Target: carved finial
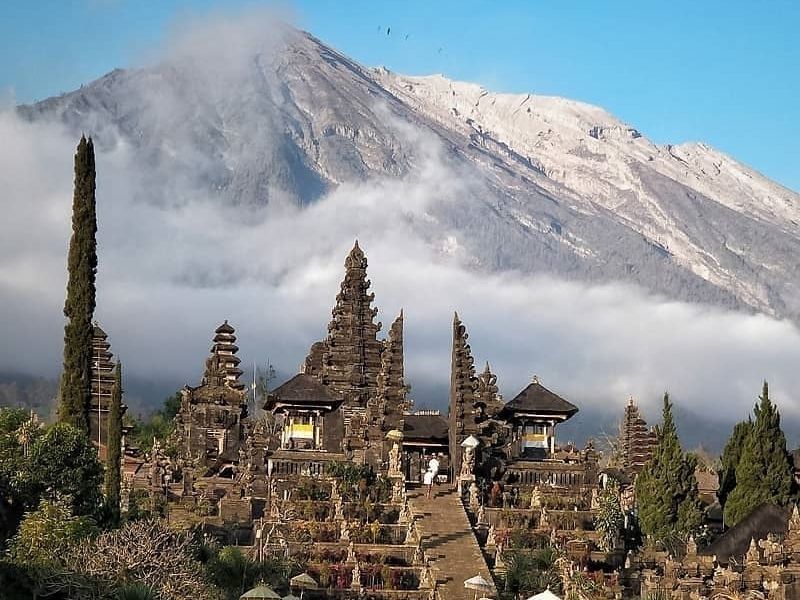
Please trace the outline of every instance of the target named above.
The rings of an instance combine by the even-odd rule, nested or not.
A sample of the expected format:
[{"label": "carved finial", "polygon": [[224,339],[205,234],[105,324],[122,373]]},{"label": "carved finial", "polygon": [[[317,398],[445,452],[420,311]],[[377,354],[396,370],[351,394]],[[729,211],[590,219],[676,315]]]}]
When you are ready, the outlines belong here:
[{"label": "carved finial", "polygon": [[790,515],[788,530],[793,533],[800,533],[800,511],[796,503],[793,508],[791,516]]},{"label": "carved finial", "polygon": [[345,266],[347,269],[354,268],[366,268],[366,258],[364,253],[360,247],[357,240],[345,260]]},{"label": "carved finial", "polygon": [[536,384],[540,384],[540,381],[538,375],[534,374],[532,378],[531,383]]},{"label": "carved finial", "polygon": [[750,543],[749,548],[746,554],[746,562],[751,563],[757,563],[760,557],[758,547],[756,541],[753,536]]}]

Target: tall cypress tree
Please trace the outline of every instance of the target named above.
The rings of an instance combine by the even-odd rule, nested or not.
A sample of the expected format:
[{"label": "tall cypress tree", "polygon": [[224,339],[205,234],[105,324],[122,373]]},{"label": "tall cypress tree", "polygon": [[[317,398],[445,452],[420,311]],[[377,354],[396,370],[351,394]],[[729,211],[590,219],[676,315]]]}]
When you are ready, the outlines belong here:
[{"label": "tall cypress tree", "polygon": [[72,222],[72,235],[69,246],[67,295],[64,310],[67,319],[64,336],[64,365],[60,388],[59,420],[73,425],[89,434],[89,414],[91,398],[93,314],[95,307],[95,279],[97,267],[96,236],[95,159],[92,140],[82,136],[75,155],[74,170],[75,174]]},{"label": "tall cypress tree", "polygon": [[732,526],[739,522],[761,503],[768,502],[784,505],[788,503],[792,489],[792,465],[786,447],[786,439],[780,425],[780,415],[778,409],[770,400],[767,381],[763,385],[760,401],[755,407],[755,420],[752,431],[747,438],[741,457],[736,468],[736,486],[728,497],[724,510],[725,525]]},{"label": "tall cypress tree", "polygon": [[696,461],[694,457],[684,453],[681,447],[674,421],[669,395],[665,393],[663,401],[663,417],[661,426],[656,428],[658,442],[651,458],[636,479],[635,488],[636,498],[642,532],[651,536],[658,541],[668,542],[677,537],[684,539],[700,526],[702,517],[698,497],[697,482],[694,475]]},{"label": "tall cypress tree", "polygon": [[736,424],[730,437],[723,451],[721,458],[721,467],[719,475],[720,486],[717,494],[721,505],[724,507],[730,494],[736,486],[736,471],[749,436],[753,430],[753,421],[749,419]]},{"label": "tall cypress tree", "polygon": [[122,367],[121,362],[117,362],[115,370],[115,379],[109,406],[107,444],[107,453],[104,485],[106,502],[110,514],[113,521],[117,521],[119,516],[121,480],[121,455],[122,433]]}]

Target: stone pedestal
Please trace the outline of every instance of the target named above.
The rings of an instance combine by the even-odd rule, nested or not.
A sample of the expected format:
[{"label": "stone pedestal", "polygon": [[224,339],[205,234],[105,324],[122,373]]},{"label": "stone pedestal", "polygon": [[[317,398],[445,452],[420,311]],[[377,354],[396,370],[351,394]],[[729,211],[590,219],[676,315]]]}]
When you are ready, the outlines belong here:
[{"label": "stone pedestal", "polygon": [[403,475],[396,476],[390,475],[389,477],[392,484],[392,503],[403,503],[405,500],[405,483]]}]

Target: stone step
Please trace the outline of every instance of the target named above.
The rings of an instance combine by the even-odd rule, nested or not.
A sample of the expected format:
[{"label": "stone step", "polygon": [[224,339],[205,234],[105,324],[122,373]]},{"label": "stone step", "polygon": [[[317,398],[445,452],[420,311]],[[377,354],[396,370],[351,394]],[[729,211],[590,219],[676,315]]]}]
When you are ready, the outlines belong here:
[{"label": "stone step", "polygon": [[422,537],[422,545],[437,575],[440,598],[448,600],[473,600],[476,592],[463,588],[464,581],[476,575],[480,575],[489,582],[493,582],[491,574],[473,531],[464,507],[456,492],[448,487],[435,487],[432,498],[426,498],[424,490],[418,489],[409,491],[409,501],[417,522],[418,529]]}]

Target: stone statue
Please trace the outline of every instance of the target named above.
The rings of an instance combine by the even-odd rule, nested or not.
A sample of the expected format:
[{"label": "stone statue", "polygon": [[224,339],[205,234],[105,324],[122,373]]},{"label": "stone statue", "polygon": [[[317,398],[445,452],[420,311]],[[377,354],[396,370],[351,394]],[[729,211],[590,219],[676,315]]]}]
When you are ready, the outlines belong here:
[{"label": "stone statue", "polygon": [[350,528],[349,524],[347,520],[342,520],[340,523],[340,540],[350,542]]},{"label": "stone statue", "polygon": [[540,513],[539,526],[541,527],[545,527],[550,524],[549,523],[548,519],[548,515],[545,505],[544,507],[542,504]]},{"label": "stone statue", "polygon": [[541,508],[542,504],[542,498],[540,489],[537,484],[532,490],[530,508],[533,509],[537,509]]},{"label": "stone statue", "polygon": [[413,520],[413,513],[410,508],[407,498],[404,498],[400,513],[399,512],[398,522],[401,524],[405,524]]},{"label": "stone statue", "polygon": [[185,469],[183,472],[183,496],[189,496],[193,494],[194,488],[193,486],[194,482],[194,476],[192,470]]},{"label": "stone statue", "polygon": [[403,501],[405,497],[405,485],[404,481],[402,477],[394,477],[392,485],[392,501],[396,503]]},{"label": "stone statue", "polygon": [[416,524],[414,520],[412,520],[408,523],[405,537],[404,544],[409,545],[416,544],[420,541],[417,532]]},{"label": "stone statue", "polygon": [[401,453],[399,443],[394,442],[389,453],[389,469],[388,473],[390,477],[395,476],[402,476]]},{"label": "stone statue", "polygon": [[496,550],[495,557],[495,568],[501,569],[505,568],[505,564],[502,557],[504,549],[503,544],[499,543]]},{"label": "stone statue", "polygon": [[469,502],[470,506],[473,510],[477,510],[480,504],[479,499],[479,489],[476,483],[473,481],[469,488]]},{"label": "stone statue", "polygon": [[357,561],[356,555],[354,549],[354,545],[352,541],[349,542],[348,547],[347,557],[345,562],[350,563],[356,563]]},{"label": "stone statue", "polygon": [[352,574],[351,588],[355,589],[361,589],[361,574],[358,562],[356,562],[353,569]]},{"label": "stone statue", "polygon": [[412,565],[417,565],[422,563],[424,558],[424,554],[423,552],[421,543],[418,543],[414,550],[412,558]]},{"label": "stone statue", "polygon": [[460,477],[467,479],[472,478],[475,464],[475,452],[474,448],[470,446],[466,446],[464,449],[464,453],[461,465]]},{"label": "stone statue", "polygon": [[281,517],[281,513],[278,499],[276,495],[272,495],[270,499],[270,518],[275,521],[280,521]]},{"label": "stone statue", "polygon": [[687,557],[693,557],[697,555],[697,545],[695,541],[694,536],[690,536],[687,543],[686,550]]},{"label": "stone statue", "polygon": [[345,517],[343,513],[343,503],[341,497],[337,497],[334,506],[335,509],[334,520],[339,521],[343,521]]},{"label": "stone statue", "polygon": [[477,523],[479,524],[483,524],[486,522],[485,517],[485,509],[482,503],[479,507],[477,515]]},{"label": "stone statue", "polygon": [[495,530],[494,525],[490,525],[487,535],[486,546],[489,547],[494,547],[496,544],[496,534]]},{"label": "stone statue", "polygon": [[341,499],[340,494],[340,485],[339,480],[334,478],[331,483],[331,499],[336,501]]},{"label": "stone statue", "polygon": [[590,509],[595,510],[600,507],[599,497],[599,493],[597,488],[593,488],[591,494]]},{"label": "stone statue", "polygon": [[425,561],[420,572],[419,581],[419,589],[432,589],[435,585],[435,581],[433,577],[432,571],[427,561]]}]

